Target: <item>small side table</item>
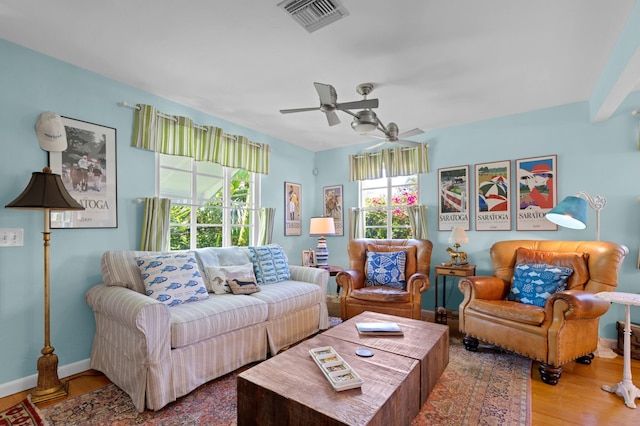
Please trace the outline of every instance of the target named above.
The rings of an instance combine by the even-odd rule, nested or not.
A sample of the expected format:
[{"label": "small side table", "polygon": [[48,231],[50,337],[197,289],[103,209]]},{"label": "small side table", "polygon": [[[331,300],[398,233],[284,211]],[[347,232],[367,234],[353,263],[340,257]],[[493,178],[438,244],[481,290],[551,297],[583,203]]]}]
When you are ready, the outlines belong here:
[{"label": "small side table", "polygon": [[608,392],[616,394],[624,398],[625,405],[630,408],[636,408],[635,399],[640,397],[640,390],[633,384],[631,370],[631,348],[630,337],[631,333],[630,310],[630,305],[640,306],[640,294],[627,293],[621,292],[599,292],[594,296],[611,302],[625,305],[624,353],[624,357],[623,380],[620,382],[611,386],[603,385],[602,389]]},{"label": "small side table", "polygon": [[[465,264],[457,265],[454,264],[450,265],[435,265],[435,321],[436,323],[447,324],[446,299],[446,280],[447,276],[452,276],[461,278],[475,275],[476,265],[472,264]],[[443,277],[442,302],[442,310],[439,309],[438,302],[438,278],[441,274]]]},{"label": "small side table", "polygon": [[[313,267],[324,269],[328,271],[330,276],[336,276],[338,272],[345,270],[341,267],[337,266],[317,266],[317,265]],[[339,294],[341,288],[338,284],[337,287],[337,294]]]}]

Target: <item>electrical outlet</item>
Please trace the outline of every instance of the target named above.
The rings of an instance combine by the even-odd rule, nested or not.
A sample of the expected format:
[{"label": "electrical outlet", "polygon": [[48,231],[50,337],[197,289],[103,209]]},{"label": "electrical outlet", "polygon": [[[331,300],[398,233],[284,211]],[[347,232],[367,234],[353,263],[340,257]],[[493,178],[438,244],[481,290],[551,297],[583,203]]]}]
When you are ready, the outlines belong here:
[{"label": "electrical outlet", "polygon": [[5,228],[0,230],[0,247],[23,246],[23,229],[19,228],[11,229]]}]

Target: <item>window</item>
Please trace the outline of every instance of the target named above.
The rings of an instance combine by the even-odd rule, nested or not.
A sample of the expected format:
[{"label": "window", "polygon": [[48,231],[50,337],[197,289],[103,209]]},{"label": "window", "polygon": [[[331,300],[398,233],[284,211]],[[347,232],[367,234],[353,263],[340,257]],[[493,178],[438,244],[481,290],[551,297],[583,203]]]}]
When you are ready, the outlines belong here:
[{"label": "window", "polygon": [[412,238],[409,218],[407,212],[407,206],[418,204],[418,196],[419,192],[417,175],[360,181],[360,204],[364,228],[364,237],[380,239],[395,238]]},{"label": "window", "polygon": [[158,196],[171,199],[170,250],[176,250],[209,247],[246,246],[253,244],[257,231],[257,205],[259,198],[259,180],[255,174],[244,170],[225,167],[209,162],[201,162],[185,157],[157,154]]}]

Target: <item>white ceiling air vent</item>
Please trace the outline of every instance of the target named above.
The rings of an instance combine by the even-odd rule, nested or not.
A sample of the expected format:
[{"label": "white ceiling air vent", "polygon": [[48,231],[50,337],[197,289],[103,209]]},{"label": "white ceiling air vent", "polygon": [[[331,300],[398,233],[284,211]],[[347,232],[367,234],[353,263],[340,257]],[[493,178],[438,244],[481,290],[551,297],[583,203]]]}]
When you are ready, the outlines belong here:
[{"label": "white ceiling air vent", "polygon": [[348,11],[342,5],[338,0],[286,0],[277,5],[281,8],[310,33],[323,27],[341,18],[349,15]]}]

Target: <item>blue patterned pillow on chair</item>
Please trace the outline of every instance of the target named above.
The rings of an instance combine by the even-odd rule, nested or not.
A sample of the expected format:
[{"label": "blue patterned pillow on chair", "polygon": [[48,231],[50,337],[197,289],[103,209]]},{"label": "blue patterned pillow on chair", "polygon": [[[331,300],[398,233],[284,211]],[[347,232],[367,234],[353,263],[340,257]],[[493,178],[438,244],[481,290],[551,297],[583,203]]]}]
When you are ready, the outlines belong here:
[{"label": "blue patterned pillow on chair", "polygon": [[511,289],[507,299],[513,301],[544,307],[548,298],[554,293],[565,290],[568,279],[573,272],[571,268],[546,264],[516,264],[514,271],[514,278]]},{"label": "blue patterned pillow on chair", "polygon": [[376,252],[366,251],[367,261],[366,269],[367,271],[365,286],[378,286],[382,285],[396,288],[406,290],[406,281],[405,272],[407,251],[387,252]]}]

